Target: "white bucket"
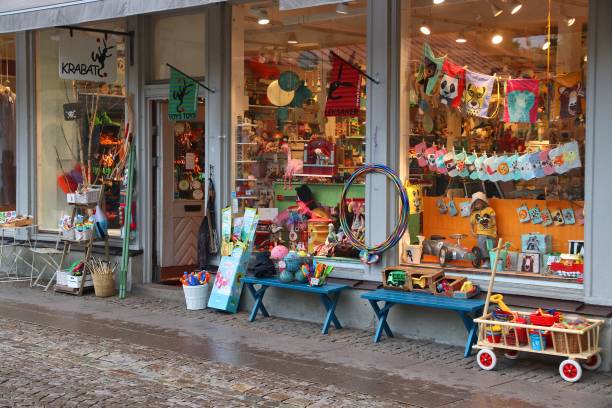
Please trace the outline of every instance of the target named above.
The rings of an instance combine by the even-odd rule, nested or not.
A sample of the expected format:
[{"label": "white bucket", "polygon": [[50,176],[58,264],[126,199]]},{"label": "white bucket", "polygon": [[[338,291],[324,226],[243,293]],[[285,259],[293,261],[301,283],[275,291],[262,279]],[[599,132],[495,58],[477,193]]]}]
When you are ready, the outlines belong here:
[{"label": "white bucket", "polygon": [[186,308],[189,310],[200,310],[205,309],[207,304],[209,295],[208,284],[193,286],[183,286],[184,293],[186,302]]}]

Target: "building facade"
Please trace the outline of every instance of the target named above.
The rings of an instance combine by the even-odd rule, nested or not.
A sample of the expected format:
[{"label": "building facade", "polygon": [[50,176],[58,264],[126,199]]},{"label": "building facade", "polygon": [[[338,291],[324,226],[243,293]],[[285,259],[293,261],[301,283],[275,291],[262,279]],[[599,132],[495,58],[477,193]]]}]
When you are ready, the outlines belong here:
[{"label": "building facade", "polygon": [[[88,133],[81,120],[69,121],[64,116],[67,104],[77,104],[82,114],[132,132],[137,149],[135,217],[130,248],[136,251],[131,276],[135,283],[159,282],[197,263],[198,228],[204,215],[209,179],[215,184],[216,225],[221,225],[220,209],[228,205],[276,209],[266,215],[289,214],[300,194],[294,189],[304,185],[330,220],[337,221],[338,204],[350,206],[352,226],[371,244],[384,241],[398,220],[399,205],[394,188],[377,174],[354,184],[348,203],[339,203],[343,182],[363,162],[390,166],[421,192],[419,210],[411,211],[409,232],[398,247],[384,253],[380,262],[365,265],[351,249],[327,260],[336,267],[335,276],[356,281],[356,288],[371,289],[381,280],[381,267],[407,262],[409,247],[418,243],[417,236],[465,234],[464,245],[472,247],[470,218],[459,213],[473,192],[483,190],[496,214],[497,236],[513,242],[514,264],[496,280],[496,289],[512,298],[517,306],[562,304],[571,311],[598,316],[612,301],[608,260],[612,183],[606,172],[612,90],[612,33],[606,17],[612,15],[612,3],[603,0],[527,2],[516,12],[503,2],[501,14],[487,1],[456,0],[435,5],[429,0],[285,1],[201,1],[150,2],[104,1],[48,2],[26,9],[9,5],[0,10],[1,72],[7,109],[2,110],[2,209],[35,216],[38,241],[54,241],[65,206],[62,180],[84,159],[109,190],[106,208],[113,245],[120,247],[121,179],[105,173],[103,159],[118,159],[111,146],[121,133]],[[529,152],[569,149],[580,165],[543,174],[518,174],[516,178],[483,178],[456,170],[457,162],[510,164]],[[111,46],[112,81],[66,78],[58,71],[80,37]],[[425,310],[406,313],[405,333],[452,343],[464,341],[460,321]],[[207,87],[199,86],[194,116],[187,120],[168,119],[171,68],[168,63]],[[584,274],[568,277],[546,272],[548,255],[568,252],[569,241],[583,242]],[[537,262],[541,270],[520,270],[521,238],[533,232],[552,240]],[[317,227],[327,228],[328,220],[313,226],[303,219],[283,224],[286,242],[307,248]],[[373,317],[356,292],[338,307],[349,325],[366,327]],[[521,208],[571,212],[573,220],[562,226],[533,221],[521,223],[517,211]],[[284,316],[309,319],[309,299],[290,300],[274,293],[275,310]],[[341,88],[354,88],[353,105],[330,105],[330,86]],[[487,272],[458,263],[454,271],[484,286],[488,280]],[[484,87],[479,113],[471,113],[465,93]],[[531,85],[531,100],[505,103],[514,86],[526,93]],[[442,169],[427,162],[427,155],[442,156]],[[361,73],[341,78],[342,69]],[[610,324],[603,341],[610,346]]]}]

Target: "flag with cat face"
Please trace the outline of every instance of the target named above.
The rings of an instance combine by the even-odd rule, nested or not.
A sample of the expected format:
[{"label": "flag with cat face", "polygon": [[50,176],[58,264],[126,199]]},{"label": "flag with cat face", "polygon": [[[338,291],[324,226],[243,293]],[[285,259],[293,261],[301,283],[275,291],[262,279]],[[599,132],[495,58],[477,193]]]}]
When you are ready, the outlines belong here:
[{"label": "flag with cat face", "polygon": [[463,94],[463,107],[469,116],[487,117],[492,92],[495,80],[495,77],[466,70],[465,73],[465,90]]}]

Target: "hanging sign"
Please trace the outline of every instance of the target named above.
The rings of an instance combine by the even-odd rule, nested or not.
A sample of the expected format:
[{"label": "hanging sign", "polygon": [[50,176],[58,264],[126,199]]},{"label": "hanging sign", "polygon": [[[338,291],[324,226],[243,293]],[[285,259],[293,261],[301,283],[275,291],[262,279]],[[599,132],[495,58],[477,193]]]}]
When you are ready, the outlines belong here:
[{"label": "hanging sign", "polygon": [[171,73],[169,89],[169,105],[168,116],[171,121],[191,120],[196,118],[197,101],[198,85],[194,80],[171,68]]},{"label": "hanging sign", "polygon": [[336,55],[332,54],[332,69],[330,73],[330,82],[325,109],[325,116],[349,116],[353,117],[358,115],[360,111],[361,83],[361,75],[356,69],[340,59]]},{"label": "hanging sign", "polygon": [[72,36],[67,32],[60,37],[59,56],[59,74],[60,78],[68,80],[76,80],[111,83],[116,81],[117,77],[117,54],[116,41],[111,38],[107,38],[102,34],[96,36],[72,34]]}]

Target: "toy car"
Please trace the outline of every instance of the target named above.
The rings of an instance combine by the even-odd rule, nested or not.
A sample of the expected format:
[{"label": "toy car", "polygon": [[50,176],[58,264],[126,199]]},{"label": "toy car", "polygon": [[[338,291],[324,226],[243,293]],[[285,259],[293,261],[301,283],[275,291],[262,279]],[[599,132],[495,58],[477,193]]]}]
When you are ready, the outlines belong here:
[{"label": "toy car", "polygon": [[406,272],[402,271],[392,271],[388,273],[386,285],[390,286],[397,287],[403,287],[406,283]]},{"label": "toy car", "polygon": [[465,247],[461,244],[461,240],[468,236],[464,234],[453,234],[449,237],[457,241],[456,243],[445,241],[445,237],[433,235],[429,240],[423,240],[423,253],[433,255],[438,257],[439,263],[442,267],[446,266],[448,262],[458,260],[470,260],[475,268],[479,268],[483,262],[483,255],[481,250],[476,246],[470,249]]}]

